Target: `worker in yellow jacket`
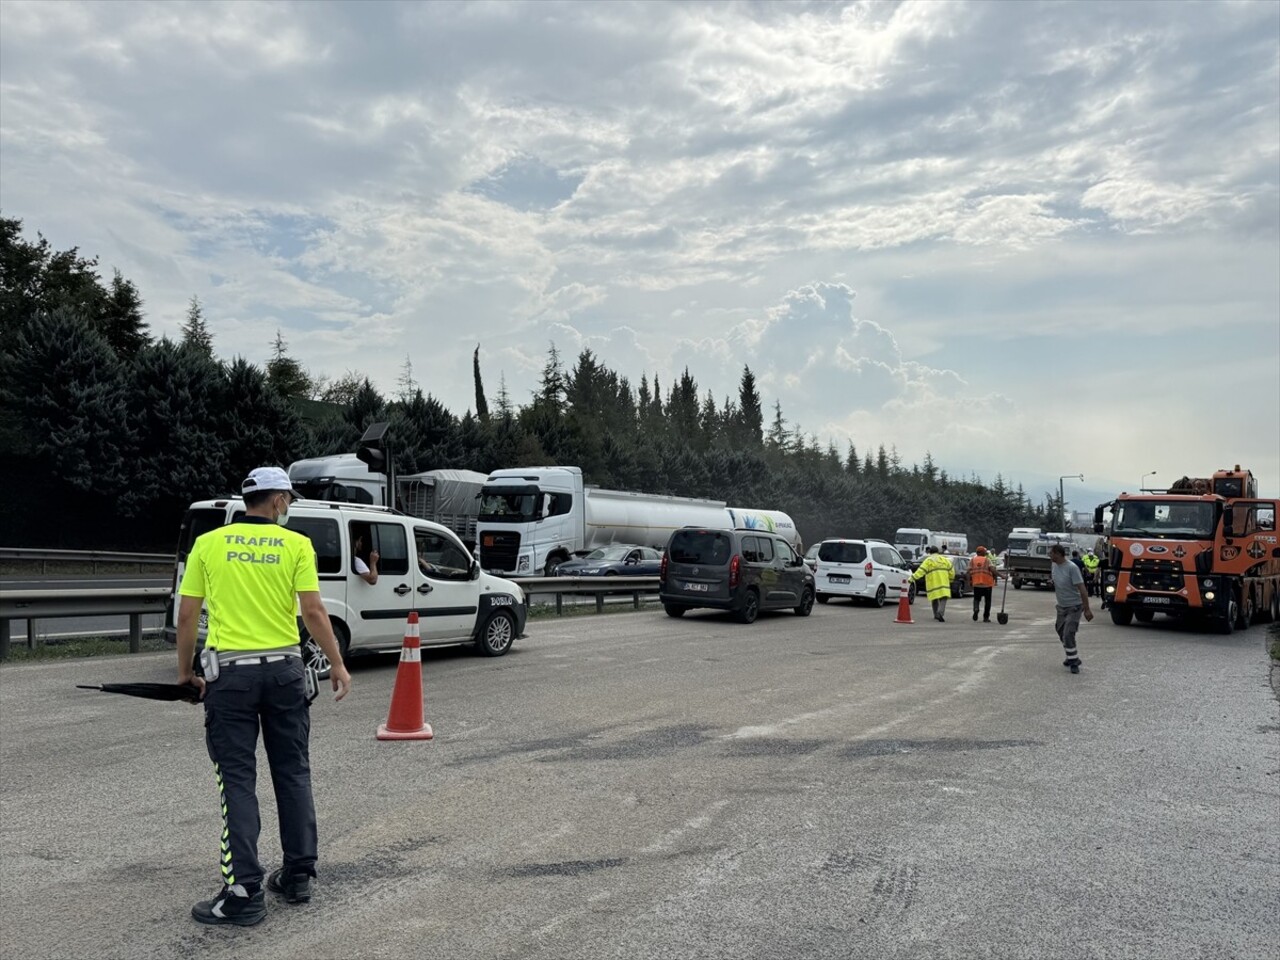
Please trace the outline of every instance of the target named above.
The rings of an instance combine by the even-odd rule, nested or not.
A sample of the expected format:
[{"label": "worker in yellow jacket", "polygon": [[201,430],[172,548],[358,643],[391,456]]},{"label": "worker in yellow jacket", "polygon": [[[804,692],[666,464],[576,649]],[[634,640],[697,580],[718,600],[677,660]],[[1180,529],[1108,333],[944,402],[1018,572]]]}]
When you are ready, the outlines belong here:
[{"label": "worker in yellow jacket", "polygon": [[944,622],[946,604],[951,595],[951,584],[954,577],[954,570],[950,561],[945,555],[937,552],[937,548],[930,546],[927,550],[927,555],[913,574],[913,580],[918,581],[924,579],[928,598],[931,603],[935,619],[940,622]]}]

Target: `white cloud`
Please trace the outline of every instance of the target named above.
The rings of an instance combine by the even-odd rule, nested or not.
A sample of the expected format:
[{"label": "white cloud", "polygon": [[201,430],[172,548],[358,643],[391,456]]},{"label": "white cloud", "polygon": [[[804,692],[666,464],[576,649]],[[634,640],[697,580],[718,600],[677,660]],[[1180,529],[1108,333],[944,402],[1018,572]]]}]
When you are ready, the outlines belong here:
[{"label": "white cloud", "polygon": [[[690,371],[718,396],[733,391],[747,361],[805,428],[886,440],[917,456],[926,448],[1010,464],[1060,458],[1052,438],[1126,462],[1139,454],[1066,423],[1056,434],[1034,410],[1045,379],[1035,360],[1066,358],[1089,376],[1122,377],[1135,355],[1173,370],[1197,368],[1220,345],[1196,336],[1211,320],[1219,335],[1275,362],[1278,345],[1258,332],[1280,314],[1273,263],[1280,258],[1280,118],[1276,4],[499,4],[9,3],[0,6],[0,204],[60,246],[78,245],[139,283],[157,331],[174,332],[192,293],[204,301],[221,350],[265,357],[262,329],[280,323],[300,359],[318,369],[360,368],[391,389],[405,353],[432,370],[432,390],[460,410],[471,404],[469,353],[478,339],[492,382],[503,369],[516,399],[533,386],[552,336],[568,356],[587,345],[622,373]],[[1170,382],[1125,401],[1198,423],[1200,404]],[[956,412],[949,430],[934,430],[923,413],[938,403]],[[1262,367],[1262,387],[1275,391],[1275,364]],[[1210,425],[1199,456],[1216,450]]]}]

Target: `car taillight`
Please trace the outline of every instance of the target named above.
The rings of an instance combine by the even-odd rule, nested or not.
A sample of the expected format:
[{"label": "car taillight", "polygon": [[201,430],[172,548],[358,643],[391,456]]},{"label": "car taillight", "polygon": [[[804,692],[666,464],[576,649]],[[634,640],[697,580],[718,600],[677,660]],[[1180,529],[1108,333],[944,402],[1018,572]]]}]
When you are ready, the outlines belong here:
[{"label": "car taillight", "polygon": [[661,559],[660,563],[659,576],[660,582],[665,582],[667,578],[668,564],[667,556],[664,554]]},{"label": "car taillight", "polygon": [[869,561],[864,565],[864,574],[867,578],[871,578],[873,574],[874,567],[873,562]]},{"label": "car taillight", "polygon": [[741,559],[739,555],[735,554],[731,560],[729,570],[729,586],[731,589],[735,587],[739,584],[741,567]]}]

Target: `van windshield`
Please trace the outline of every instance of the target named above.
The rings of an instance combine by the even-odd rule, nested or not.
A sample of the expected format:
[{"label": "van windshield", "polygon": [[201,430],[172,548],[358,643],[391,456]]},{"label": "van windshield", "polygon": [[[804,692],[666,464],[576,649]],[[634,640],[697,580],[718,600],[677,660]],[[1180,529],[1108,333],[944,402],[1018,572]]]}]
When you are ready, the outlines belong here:
[{"label": "van windshield", "polygon": [[866,559],[866,545],[859,543],[826,542],[820,546],[818,555],[819,561],[831,563],[860,563]]},{"label": "van windshield", "polygon": [[673,535],[668,553],[671,561],[675,563],[696,565],[721,566],[728,563],[731,551],[731,544],[728,535],[714,531],[679,531]]}]

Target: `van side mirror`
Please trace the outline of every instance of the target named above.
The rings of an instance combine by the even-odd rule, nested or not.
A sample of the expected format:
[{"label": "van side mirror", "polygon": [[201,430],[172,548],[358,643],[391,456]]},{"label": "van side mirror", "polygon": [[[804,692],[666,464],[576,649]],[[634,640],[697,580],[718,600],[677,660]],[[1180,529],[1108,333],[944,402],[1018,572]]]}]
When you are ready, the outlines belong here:
[{"label": "van side mirror", "polygon": [[481,570],[479,561],[473,559],[469,568],[469,579],[474,581],[479,579]]}]

